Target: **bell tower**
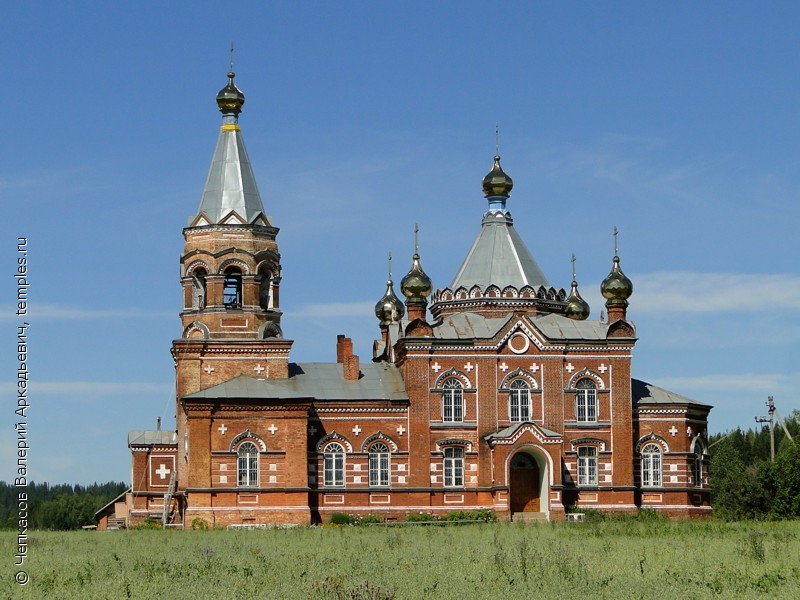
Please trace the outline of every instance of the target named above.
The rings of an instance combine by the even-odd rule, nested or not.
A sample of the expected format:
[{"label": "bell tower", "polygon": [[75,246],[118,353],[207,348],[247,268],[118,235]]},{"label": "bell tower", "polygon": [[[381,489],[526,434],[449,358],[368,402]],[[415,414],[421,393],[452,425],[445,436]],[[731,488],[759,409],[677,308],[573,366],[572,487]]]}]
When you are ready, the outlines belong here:
[{"label": "bell tower", "polygon": [[208,465],[196,464],[209,459],[189,455],[189,439],[195,448],[209,447],[209,419],[211,408],[189,407],[184,400],[186,396],[244,375],[258,379],[288,377],[288,362],[292,341],[282,338],[279,288],[281,279],[280,256],[276,239],[278,231],[266,216],[238,121],[246,97],[234,83],[235,74],[229,71],[227,85],[218,92],[216,101],[222,116],[222,125],[198,209],[183,230],[185,244],[180,259],[180,274],[183,291],[182,330],[181,338],[173,341],[172,353],[176,368],[179,487],[203,486]]}]

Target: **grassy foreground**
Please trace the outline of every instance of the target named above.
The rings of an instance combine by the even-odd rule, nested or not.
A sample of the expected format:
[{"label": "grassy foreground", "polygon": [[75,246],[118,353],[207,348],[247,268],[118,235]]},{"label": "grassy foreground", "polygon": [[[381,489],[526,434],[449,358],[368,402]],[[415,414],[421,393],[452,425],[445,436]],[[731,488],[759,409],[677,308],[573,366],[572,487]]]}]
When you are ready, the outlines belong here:
[{"label": "grassy foreground", "polygon": [[800,522],[743,523],[705,522],[697,523],[654,521],[607,521],[595,523],[524,525],[497,523],[454,526],[304,528],[262,531],[220,531],[34,532],[29,539],[28,584],[22,588],[14,582],[14,533],[0,533],[7,554],[0,592],[2,598],[114,599],[118,598],[223,599],[231,598],[318,599],[475,599],[507,597],[588,598],[800,598]]}]

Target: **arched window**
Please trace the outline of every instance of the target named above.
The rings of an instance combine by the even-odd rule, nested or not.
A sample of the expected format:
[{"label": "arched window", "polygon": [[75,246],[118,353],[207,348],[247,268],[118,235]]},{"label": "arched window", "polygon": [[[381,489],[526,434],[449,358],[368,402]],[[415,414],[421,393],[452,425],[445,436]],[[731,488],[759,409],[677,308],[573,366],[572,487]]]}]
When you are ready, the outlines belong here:
[{"label": "arched window", "polygon": [[444,487],[460,487],[464,485],[464,450],[460,447],[446,447],[444,450]]},{"label": "arched window", "polygon": [[240,445],[237,452],[238,482],[238,486],[247,487],[254,487],[258,485],[259,455],[257,446],[252,442],[247,441]]},{"label": "arched window", "polygon": [[207,273],[205,269],[201,268],[198,268],[193,271],[191,276],[192,280],[192,308],[198,310],[205,308],[206,296],[206,277]]},{"label": "arched window", "polygon": [[382,487],[389,486],[390,482],[390,451],[387,445],[381,442],[377,442],[370,447],[369,454],[369,485]]},{"label": "arched window", "polygon": [[514,379],[509,386],[509,407],[510,421],[519,422],[529,421],[531,417],[530,400],[530,387],[527,382],[521,379]]},{"label": "arched window", "polygon": [[230,267],[225,270],[225,275],[223,293],[223,303],[226,308],[240,308],[242,304],[242,271],[237,267]]},{"label": "arched window", "polygon": [[702,487],[703,469],[703,459],[704,449],[702,443],[698,440],[695,445],[695,452],[692,471],[693,472],[694,486],[698,487]]},{"label": "arched window", "polygon": [[576,417],[578,422],[597,422],[597,392],[595,382],[588,378],[583,378],[578,381],[576,385]]},{"label": "arched window", "polygon": [[329,443],[325,449],[324,454],[324,486],[344,486],[344,463],[345,451],[341,444],[337,443]]},{"label": "arched window", "polygon": [[259,304],[261,309],[266,310],[270,310],[271,296],[271,287],[272,281],[271,274],[268,268],[264,267],[259,270],[260,277],[259,288]]},{"label": "arched window", "polygon": [[641,484],[645,487],[657,487],[662,485],[662,460],[660,447],[656,444],[652,443],[648,443],[641,449]]},{"label": "arched window", "polygon": [[597,448],[594,446],[580,446],[578,449],[578,486],[594,486],[598,484]]},{"label": "arched window", "polygon": [[459,422],[463,421],[464,412],[463,397],[463,385],[457,378],[449,378],[443,382],[443,400],[442,409],[443,421],[450,422]]}]

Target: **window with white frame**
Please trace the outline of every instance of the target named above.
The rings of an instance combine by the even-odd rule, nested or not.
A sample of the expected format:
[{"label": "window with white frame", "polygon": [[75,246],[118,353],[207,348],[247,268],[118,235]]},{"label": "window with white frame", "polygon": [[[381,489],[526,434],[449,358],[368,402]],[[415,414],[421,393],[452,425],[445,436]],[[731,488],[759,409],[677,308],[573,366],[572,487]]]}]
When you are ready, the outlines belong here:
[{"label": "window with white frame", "polygon": [[656,487],[662,485],[662,457],[660,447],[654,443],[648,443],[641,449],[641,484],[645,487]]},{"label": "window with white frame", "polygon": [[237,453],[238,486],[243,487],[254,487],[258,485],[259,455],[257,446],[252,442],[246,441],[239,446]]},{"label": "window with white frame", "polygon": [[531,417],[530,398],[530,387],[528,383],[522,379],[514,379],[509,386],[509,408],[510,420],[514,422],[520,422],[529,421]]},{"label": "window with white frame", "polygon": [[373,487],[385,487],[390,485],[390,450],[386,444],[382,442],[377,442],[370,447],[369,454],[369,485]]},{"label": "window with white frame", "polygon": [[580,446],[578,449],[578,486],[593,486],[598,484],[598,474],[597,451],[597,447],[593,446]]},{"label": "window with white frame", "polygon": [[324,486],[344,486],[344,463],[345,451],[341,444],[333,442],[327,445],[324,452]]},{"label": "window with white frame", "polygon": [[463,421],[464,413],[463,386],[461,382],[455,378],[449,378],[443,382],[443,402],[442,409],[443,421],[448,422],[459,422]]},{"label": "window with white frame", "polygon": [[576,385],[576,417],[578,422],[597,422],[597,391],[595,382],[588,378],[583,378],[578,381]]},{"label": "window with white frame", "polygon": [[693,467],[692,469],[694,481],[694,486],[698,487],[702,487],[703,467],[703,457],[704,449],[702,444],[698,441],[695,445],[695,454],[693,462]]},{"label": "window with white frame", "polygon": [[460,447],[448,447],[444,449],[444,487],[460,487],[464,485],[464,449]]}]

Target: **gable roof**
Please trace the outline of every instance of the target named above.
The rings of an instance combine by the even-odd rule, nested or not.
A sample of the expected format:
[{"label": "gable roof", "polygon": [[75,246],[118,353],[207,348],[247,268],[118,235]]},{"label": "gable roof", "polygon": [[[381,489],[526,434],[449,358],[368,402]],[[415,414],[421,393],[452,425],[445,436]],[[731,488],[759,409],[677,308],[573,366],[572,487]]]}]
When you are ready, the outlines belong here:
[{"label": "gable roof", "polygon": [[711,408],[711,405],[701,403],[681,395],[640,380],[631,378],[631,392],[633,401],[640,405],[668,405],[672,404],[683,405],[688,405],[707,408]]},{"label": "gable roof", "polygon": [[400,371],[395,365],[388,363],[365,363],[360,365],[361,377],[355,381],[344,380],[342,364],[336,363],[290,363],[289,368],[289,377],[280,379],[259,379],[242,375],[217,385],[186,396],[185,399],[281,399],[285,400],[300,399],[334,400],[409,400]]}]

